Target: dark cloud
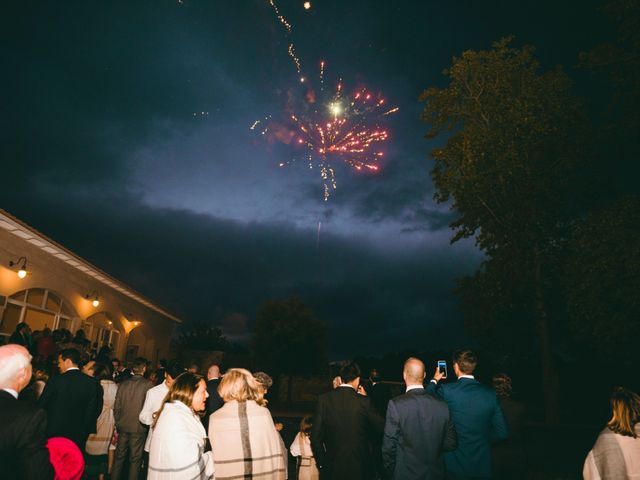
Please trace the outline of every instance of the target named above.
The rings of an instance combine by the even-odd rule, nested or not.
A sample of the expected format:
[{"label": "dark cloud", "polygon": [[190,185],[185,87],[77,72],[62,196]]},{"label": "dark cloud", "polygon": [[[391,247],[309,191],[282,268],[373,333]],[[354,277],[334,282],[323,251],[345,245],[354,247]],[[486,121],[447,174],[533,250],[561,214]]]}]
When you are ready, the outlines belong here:
[{"label": "dark cloud", "polygon": [[[4,113],[0,118],[1,165],[6,179],[0,192],[0,206],[191,322],[205,320],[221,326],[230,337],[247,340],[257,309],[265,300],[299,294],[330,327],[330,344],[333,357],[454,344],[466,339],[452,289],[454,278],[472,272],[481,260],[470,241],[449,247],[447,227],[453,217],[447,206],[434,204],[428,152],[434,146],[425,140],[418,97],[425,87],[445,82],[441,72],[454,56],[469,48],[486,48],[501,36],[516,32],[520,41],[537,43],[546,63],[573,63],[579,47],[595,40],[590,30],[597,16],[590,3],[576,7],[551,1],[524,7],[516,3],[381,1],[319,2],[307,13],[300,1],[283,0],[276,2],[295,28],[287,36],[268,2],[146,1],[12,3],[2,11],[6,19],[0,46],[5,74],[0,77]],[[299,78],[287,53],[288,42],[294,41],[306,75],[316,78],[319,60],[325,60],[327,86],[342,78],[349,89],[367,85],[401,108],[386,124],[391,136],[379,175],[360,175],[337,163],[338,190],[324,203],[319,176],[302,163],[281,169],[276,165],[292,157],[290,145],[265,141],[248,129],[253,121],[271,115],[274,122],[286,116],[287,96]],[[580,32],[569,32],[568,25],[581,25]]]},{"label": "dark cloud", "polygon": [[471,270],[478,260],[477,256],[461,250],[445,255],[433,255],[443,247],[419,247],[404,252],[380,250],[363,238],[345,238],[328,233],[323,235],[319,250],[314,230],[301,230],[291,225],[245,224],[179,210],[155,209],[140,205],[134,197],[112,198],[110,204],[83,194],[65,195],[63,201],[51,191],[47,210],[59,213],[44,218],[39,204],[25,205],[14,213],[85,258],[191,321],[209,321],[218,324],[233,337],[243,338],[254,319],[257,308],[268,299],[299,295],[331,328],[331,350],[334,355],[347,355],[350,348],[366,353],[383,347],[387,333],[394,331],[407,333],[406,342],[418,346],[438,338],[453,338],[453,331],[460,331],[460,317],[451,297],[452,278]]}]

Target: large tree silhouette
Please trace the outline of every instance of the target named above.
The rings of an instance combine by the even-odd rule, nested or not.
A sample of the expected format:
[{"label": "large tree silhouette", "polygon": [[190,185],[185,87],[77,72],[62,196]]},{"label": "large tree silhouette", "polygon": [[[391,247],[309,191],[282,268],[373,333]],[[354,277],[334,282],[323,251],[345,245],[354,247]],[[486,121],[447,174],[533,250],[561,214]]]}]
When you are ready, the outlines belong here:
[{"label": "large tree silhouette", "polygon": [[270,373],[303,374],[317,373],[326,363],[326,327],[303,302],[299,297],[292,297],[287,299],[273,300],[264,303],[257,313],[256,321],[253,332],[253,346],[257,368],[266,370]]},{"label": "large tree silhouette", "polygon": [[451,226],[454,231],[452,242],[472,236],[487,256],[478,274],[459,283],[459,290],[470,312],[474,305],[487,307],[478,314],[466,316],[476,331],[485,328],[488,319],[514,325],[519,339],[529,331],[536,336],[542,366],[547,420],[552,423],[557,420],[557,374],[552,353],[553,312],[551,294],[557,287],[555,270],[574,212],[575,199],[580,197],[579,167],[586,157],[586,121],[580,104],[570,93],[570,81],[561,69],[542,72],[531,47],[513,48],[510,37],[497,42],[489,51],[465,51],[445,73],[450,81],[446,88],[428,88],[420,98],[426,103],[422,119],[429,124],[427,138],[446,138],[446,144],[431,151],[436,166],[431,173],[436,188],[435,199],[439,202],[451,202],[457,217]]}]

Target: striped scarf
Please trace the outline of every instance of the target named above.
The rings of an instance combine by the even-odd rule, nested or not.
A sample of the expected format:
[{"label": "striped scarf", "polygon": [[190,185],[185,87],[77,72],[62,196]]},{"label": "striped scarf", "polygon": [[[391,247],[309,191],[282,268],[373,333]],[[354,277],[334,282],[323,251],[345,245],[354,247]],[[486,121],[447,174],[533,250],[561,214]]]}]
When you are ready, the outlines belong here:
[{"label": "striped scarf", "polygon": [[211,415],[209,423],[209,435],[211,442],[216,470],[215,480],[249,479],[253,478],[283,480],[286,475],[286,451],[279,435],[275,428],[272,417],[267,409],[258,405],[253,401],[242,402],[230,401]]}]

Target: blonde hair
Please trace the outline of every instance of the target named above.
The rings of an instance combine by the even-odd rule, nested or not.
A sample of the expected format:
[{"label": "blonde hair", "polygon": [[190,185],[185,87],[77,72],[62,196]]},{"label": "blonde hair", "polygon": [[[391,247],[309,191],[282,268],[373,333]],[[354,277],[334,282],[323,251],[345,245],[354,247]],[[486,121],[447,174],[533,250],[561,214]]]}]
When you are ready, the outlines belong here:
[{"label": "blonde hair", "polygon": [[621,435],[637,438],[637,434],[635,431],[635,426],[640,420],[640,396],[633,392],[622,387],[616,387],[610,399],[612,410],[612,417],[607,425],[612,431]]},{"label": "blonde hair", "polygon": [[153,414],[153,422],[152,427],[155,427],[158,420],[166,404],[177,401],[181,402],[191,409],[194,414],[200,415],[200,413],[193,410],[192,406],[193,398],[199,386],[200,382],[204,381],[203,377],[199,375],[185,372],[176,377],[163,401],[163,402],[159,410]]},{"label": "blonde hair", "polygon": [[248,400],[254,400],[258,405],[264,406],[268,403],[264,398],[261,386],[248,370],[240,368],[232,368],[227,371],[219,385],[218,392],[222,399],[226,402],[234,400],[240,402],[245,402]]}]

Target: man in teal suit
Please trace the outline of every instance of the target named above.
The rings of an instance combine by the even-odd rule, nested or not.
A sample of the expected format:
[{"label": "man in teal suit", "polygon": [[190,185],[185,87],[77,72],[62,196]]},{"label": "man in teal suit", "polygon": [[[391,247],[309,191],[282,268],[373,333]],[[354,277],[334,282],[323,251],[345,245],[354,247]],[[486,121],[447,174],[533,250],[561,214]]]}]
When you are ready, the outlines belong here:
[{"label": "man in teal suit", "polygon": [[457,450],[444,453],[445,466],[448,479],[483,479],[491,477],[491,442],[507,439],[507,429],[504,417],[494,390],[476,381],[473,374],[477,364],[477,356],[470,350],[457,350],[453,356],[453,368],[458,379],[455,383],[439,384],[444,374],[437,369],[433,379],[427,387],[427,391],[444,400],[447,404],[457,433],[458,445]]}]

